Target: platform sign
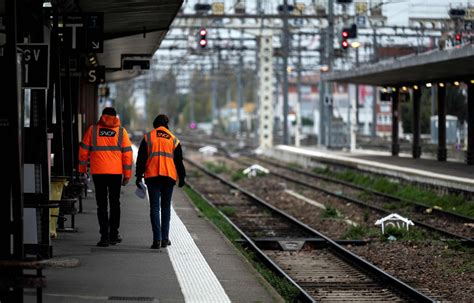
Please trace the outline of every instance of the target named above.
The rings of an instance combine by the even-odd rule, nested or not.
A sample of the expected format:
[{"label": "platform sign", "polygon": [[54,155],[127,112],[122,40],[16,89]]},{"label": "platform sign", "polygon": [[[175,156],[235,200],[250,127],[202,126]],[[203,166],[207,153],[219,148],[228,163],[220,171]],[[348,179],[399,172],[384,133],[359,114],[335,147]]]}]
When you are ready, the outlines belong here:
[{"label": "platform sign", "polygon": [[63,16],[63,41],[65,49],[72,52],[86,52],[86,35],[84,25],[84,15],[79,13],[77,14],[68,14]]},{"label": "platform sign", "polygon": [[22,54],[23,63],[22,82],[22,88],[37,89],[47,89],[49,85],[49,45],[41,43],[32,43],[28,44],[17,44],[18,52]]},{"label": "platform sign", "polygon": [[68,14],[63,16],[63,22],[64,46],[69,52],[84,53],[103,53],[103,42],[104,14],[100,12],[97,13],[82,13]]},{"label": "platform sign", "polygon": [[104,13],[86,13],[86,42],[88,52],[99,53],[103,53],[103,47],[104,39],[103,35],[104,23]]},{"label": "platform sign", "polygon": [[87,71],[87,79],[88,83],[95,84],[100,84],[105,83],[105,66],[102,66],[101,65],[94,67],[90,67]]}]

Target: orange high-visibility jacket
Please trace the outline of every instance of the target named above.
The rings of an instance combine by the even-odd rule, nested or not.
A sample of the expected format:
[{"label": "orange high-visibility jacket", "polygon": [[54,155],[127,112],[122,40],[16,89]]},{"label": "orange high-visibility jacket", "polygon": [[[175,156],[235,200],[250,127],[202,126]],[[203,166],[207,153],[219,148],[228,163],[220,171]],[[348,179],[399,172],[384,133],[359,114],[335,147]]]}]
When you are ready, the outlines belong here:
[{"label": "orange high-visibility jacket", "polygon": [[133,154],[129,137],[125,128],[121,127],[119,118],[111,115],[102,115],[97,124],[92,125],[88,128],[80,145],[79,152],[79,164],[78,171],[81,173],[87,173],[87,164],[90,156],[90,170],[91,174],[123,174],[125,178],[131,178],[132,168]]},{"label": "orange high-visibility jacket", "polygon": [[176,181],[177,179],[177,173],[174,161],[174,151],[180,142],[166,127],[159,127],[144,135],[145,140],[148,148],[148,158],[146,164],[146,168],[144,176],[146,178],[161,176],[169,177]]}]

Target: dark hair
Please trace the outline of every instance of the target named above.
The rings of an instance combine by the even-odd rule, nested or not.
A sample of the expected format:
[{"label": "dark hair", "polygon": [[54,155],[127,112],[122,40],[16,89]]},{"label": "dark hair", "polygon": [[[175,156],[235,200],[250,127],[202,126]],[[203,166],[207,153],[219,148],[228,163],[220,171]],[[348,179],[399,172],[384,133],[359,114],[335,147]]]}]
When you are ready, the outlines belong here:
[{"label": "dark hair", "polygon": [[157,127],[163,126],[167,128],[168,128],[169,119],[166,115],[162,114],[160,114],[155,118],[153,122],[153,127],[155,128],[159,128]]},{"label": "dark hair", "polygon": [[107,107],[103,109],[102,114],[103,115],[105,115],[116,116],[117,114],[116,110],[112,107]]}]

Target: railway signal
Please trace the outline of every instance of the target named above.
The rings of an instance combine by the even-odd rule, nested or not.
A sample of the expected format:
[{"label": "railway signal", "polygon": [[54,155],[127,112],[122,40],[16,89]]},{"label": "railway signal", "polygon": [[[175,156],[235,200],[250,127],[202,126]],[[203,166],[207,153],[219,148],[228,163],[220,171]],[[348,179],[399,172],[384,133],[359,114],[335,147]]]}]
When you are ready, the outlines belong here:
[{"label": "railway signal", "polygon": [[456,33],[455,36],[455,40],[456,44],[461,44],[462,40],[462,34],[460,33]]},{"label": "railway signal", "polygon": [[207,34],[207,30],[205,28],[201,28],[199,32],[200,37],[199,44],[201,48],[205,48],[207,45],[207,40],[206,38]]},{"label": "railway signal", "polygon": [[344,39],[341,44],[341,45],[343,49],[347,49],[349,47],[349,43],[348,41]]},{"label": "railway signal", "polygon": [[349,45],[348,41],[347,40],[348,36],[349,38],[349,32],[347,28],[343,28],[342,33],[341,31],[342,40],[341,45],[343,49],[347,49]]}]

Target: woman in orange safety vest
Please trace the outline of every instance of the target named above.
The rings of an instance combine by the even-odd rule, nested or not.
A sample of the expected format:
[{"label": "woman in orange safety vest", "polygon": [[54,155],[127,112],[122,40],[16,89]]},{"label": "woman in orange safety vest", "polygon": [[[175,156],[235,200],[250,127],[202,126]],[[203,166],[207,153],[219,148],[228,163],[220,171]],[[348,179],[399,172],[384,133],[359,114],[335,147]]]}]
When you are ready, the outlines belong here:
[{"label": "woman in orange safety vest", "polygon": [[[168,128],[168,124],[169,118],[165,115],[158,115],[153,122],[154,129],[145,135],[140,145],[137,158],[136,171],[136,183],[139,187],[143,176],[148,189],[150,200],[150,216],[153,234],[153,242],[151,248],[156,249],[163,248],[171,244],[169,237],[171,200],[173,188],[177,181],[180,187],[184,186],[185,170],[183,163],[182,149],[179,141]],[[160,216],[160,203],[161,205],[161,219]]]},{"label": "woman in orange safety vest", "polygon": [[[118,231],[120,224],[120,191],[121,185],[125,186],[131,177],[133,154],[129,137],[127,131],[120,125],[120,121],[114,108],[109,107],[104,109],[99,121],[88,128],[80,145],[79,154],[79,164],[78,171],[86,174],[88,161],[90,157],[90,170],[94,183],[96,193],[97,207],[97,214],[100,227],[101,240],[96,245],[104,247],[110,244],[114,245],[122,241]],[[108,214],[108,205],[110,202],[110,218]]]}]

